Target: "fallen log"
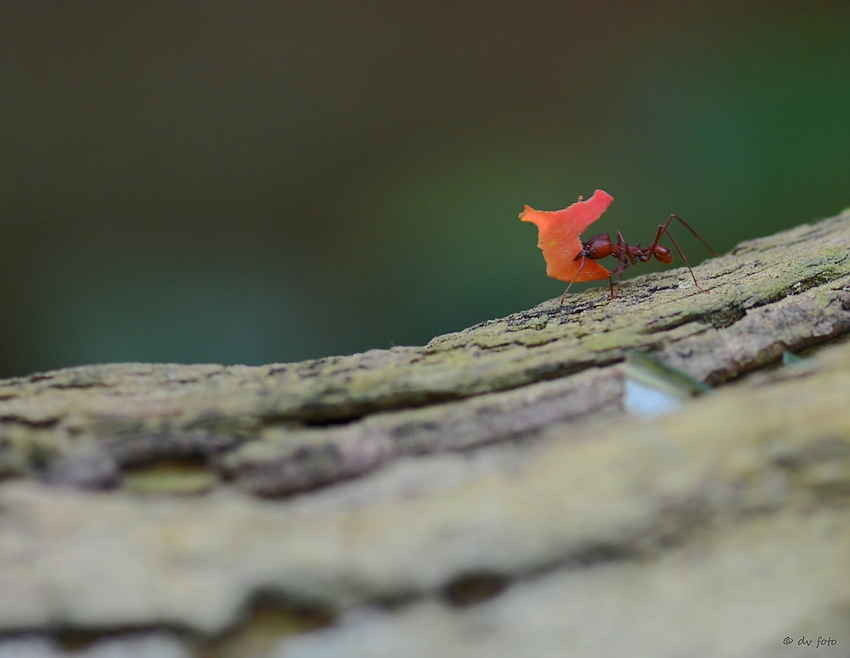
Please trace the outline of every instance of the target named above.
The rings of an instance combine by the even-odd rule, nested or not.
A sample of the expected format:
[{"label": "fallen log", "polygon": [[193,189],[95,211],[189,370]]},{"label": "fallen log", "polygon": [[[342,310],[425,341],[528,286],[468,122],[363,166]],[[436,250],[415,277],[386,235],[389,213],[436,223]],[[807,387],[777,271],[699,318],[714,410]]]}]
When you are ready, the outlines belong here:
[{"label": "fallen log", "polygon": [[[841,340],[850,329],[850,213],[747,243],[694,269],[707,293],[698,292],[684,267],[626,281],[613,301],[602,287],[438,338],[423,347],[404,347],[289,364],[258,366],[114,364],[67,369],[0,381],[0,648],[64,654],[81,643],[192,655],[241,656],[264,637],[256,656],[403,655],[762,656],[806,650],[799,637],[832,636],[821,655],[850,646],[849,512],[850,476],[850,350]],[[639,420],[626,412],[627,355],[637,350],[716,388],[666,417]],[[782,367],[783,353],[815,354],[813,359]]]}]

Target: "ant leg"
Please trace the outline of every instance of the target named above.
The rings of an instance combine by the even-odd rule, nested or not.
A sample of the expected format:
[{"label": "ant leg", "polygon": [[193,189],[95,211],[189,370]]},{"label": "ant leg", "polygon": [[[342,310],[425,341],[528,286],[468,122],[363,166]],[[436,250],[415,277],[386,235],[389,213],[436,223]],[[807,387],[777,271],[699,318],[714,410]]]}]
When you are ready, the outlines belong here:
[{"label": "ant leg", "polygon": [[679,255],[685,263],[694,281],[696,287],[703,292],[708,292],[700,286],[687,259],[675,239],[670,232],[668,226],[671,220],[674,218],[681,219],[674,215],[671,215],[665,223],[659,226],[655,239],[653,242],[650,253],[653,253],[662,234],[666,233]]},{"label": "ant leg", "polygon": [[713,249],[687,222],[677,215],[671,214],[666,223],[669,223],[671,219],[675,218],[683,225],[696,237],[702,242],[711,253],[715,257],[720,256]]},{"label": "ant leg", "polygon": [[623,278],[623,272],[629,265],[634,265],[636,261],[631,253],[622,233],[623,232],[618,231],[618,241],[616,244],[616,251],[618,259],[618,266],[610,274],[618,274],[621,282]]},{"label": "ant leg", "polygon": [[621,257],[621,262],[624,256],[628,260],[630,265],[635,265],[637,261],[629,246],[624,237],[621,231],[618,231],[618,241],[617,245],[620,247]]},{"label": "ant leg", "polygon": [[584,266],[585,262],[585,256],[586,255],[582,254],[579,268],[576,274],[573,278],[569,283],[567,288],[561,297],[559,306],[563,306],[567,295],[571,287],[576,280],[580,274]]},{"label": "ant leg", "polygon": [[629,266],[635,263],[634,257],[631,254],[622,232],[618,230],[618,240],[616,244],[616,251],[618,259],[618,266],[611,273],[609,277],[609,285],[611,300],[616,297],[613,279],[614,274],[619,275],[619,283],[623,282],[623,271]]},{"label": "ant leg", "polygon": [[703,243],[713,256],[719,256],[713,249],[687,222],[677,215],[671,214],[663,224],[660,224],[654,240],[650,248],[650,252],[653,252],[659,241],[662,234],[666,232],[668,236],[672,237],[668,228],[673,219],[677,220],[683,225],[698,239]]}]

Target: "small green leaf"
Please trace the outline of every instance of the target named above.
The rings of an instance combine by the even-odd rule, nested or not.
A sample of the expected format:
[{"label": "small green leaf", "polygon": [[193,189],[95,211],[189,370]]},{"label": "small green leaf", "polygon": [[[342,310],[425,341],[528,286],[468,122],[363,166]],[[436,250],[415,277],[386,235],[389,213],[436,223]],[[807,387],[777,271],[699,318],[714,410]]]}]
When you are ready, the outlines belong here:
[{"label": "small green leaf", "polygon": [[788,351],[784,351],[782,355],[782,364],[786,366],[804,362],[808,359],[800,357]]},{"label": "small green leaf", "polygon": [[653,416],[674,411],[686,400],[694,396],[710,391],[712,387],[694,378],[685,372],[667,365],[649,354],[629,351],[626,358],[626,377],[624,399],[624,406],[629,413],[640,416]]}]

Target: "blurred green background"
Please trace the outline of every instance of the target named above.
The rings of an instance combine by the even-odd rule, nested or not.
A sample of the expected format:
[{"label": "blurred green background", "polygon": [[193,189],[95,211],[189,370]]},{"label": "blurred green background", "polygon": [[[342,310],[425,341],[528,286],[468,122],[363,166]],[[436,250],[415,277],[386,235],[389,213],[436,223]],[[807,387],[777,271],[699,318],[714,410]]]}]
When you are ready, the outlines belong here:
[{"label": "blurred green background", "polygon": [[[719,252],[745,239],[837,213],[850,202],[850,5],[842,2],[259,2],[52,2],[32,0],[0,5],[0,377],[83,363],[131,360],[260,364],[428,341],[434,335],[523,309],[562,293],[564,285],[547,278],[534,227],[516,219],[524,204],[554,211],[602,187],[616,199],[597,227],[646,243],[669,212],[687,218]],[[686,233],[681,242],[695,263],[707,255]]]}]

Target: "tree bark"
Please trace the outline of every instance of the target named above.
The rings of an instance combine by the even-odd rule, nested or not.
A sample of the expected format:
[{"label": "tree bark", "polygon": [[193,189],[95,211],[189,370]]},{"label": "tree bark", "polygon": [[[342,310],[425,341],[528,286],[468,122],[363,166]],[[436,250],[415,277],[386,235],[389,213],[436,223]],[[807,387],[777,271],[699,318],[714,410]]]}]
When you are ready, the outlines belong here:
[{"label": "tree bark", "polygon": [[[837,340],[850,329],[850,215],[844,215],[746,243],[693,269],[703,294],[682,267],[625,281],[614,299],[601,287],[434,339],[428,344],[296,363],[259,366],[116,364],[73,368],[0,381],[0,633],[26,631],[32,646],[71,631],[97,639],[139,628],[166,635],[180,651],[237,655],[257,632],[259,601],[274,601],[278,623],[301,631],[337,618],[336,628],[288,641],[280,630],[276,655],[324,655],[338,643],[356,656],[358,640],[390,628],[397,638],[423,633],[448,638],[413,648],[387,643],[405,655],[453,655],[451,640],[475,653],[497,655],[494,642],[532,642],[540,654],[565,643],[556,616],[578,606],[622,629],[608,638],[610,652],[575,655],[713,655],[770,655],[768,638],[783,625],[806,630],[806,614],[826,614],[847,649],[850,634],[846,508],[850,482],[850,351]],[[624,411],[625,357],[637,350],[720,389],[667,418],[639,422]],[[625,615],[595,607],[595,593],[613,605],[647,596],[671,618],[688,610],[740,610],[729,632],[744,633],[748,607],[762,608],[769,620],[745,640],[723,644],[699,623],[683,621],[691,640],[640,610]],[[820,570],[794,577],[806,600],[789,602],[786,616],[772,601],[792,566],[777,544],[783,541]],[[722,592],[660,595],[655,589],[686,582],[705,588],[712,577],[735,583],[736,568],[745,586],[743,609]],[[486,600],[479,608],[491,616],[522,609],[477,644],[463,634],[472,614],[455,607]],[[347,616],[351,608],[407,600],[405,611],[383,610],[372,621]],[[771,371],[786,353],[812,352],[820,343],[829,346],[817,359]],[[546,589],[557,582],[575,593],[555,604]],[[646,639],[648,650],[627,649],[629,633]],[[547,630],[533,638],[531,609]],[[587,629],[570,634],[571,642],[595,637]],[[644,633],[654,623],[662,639]]]}]

